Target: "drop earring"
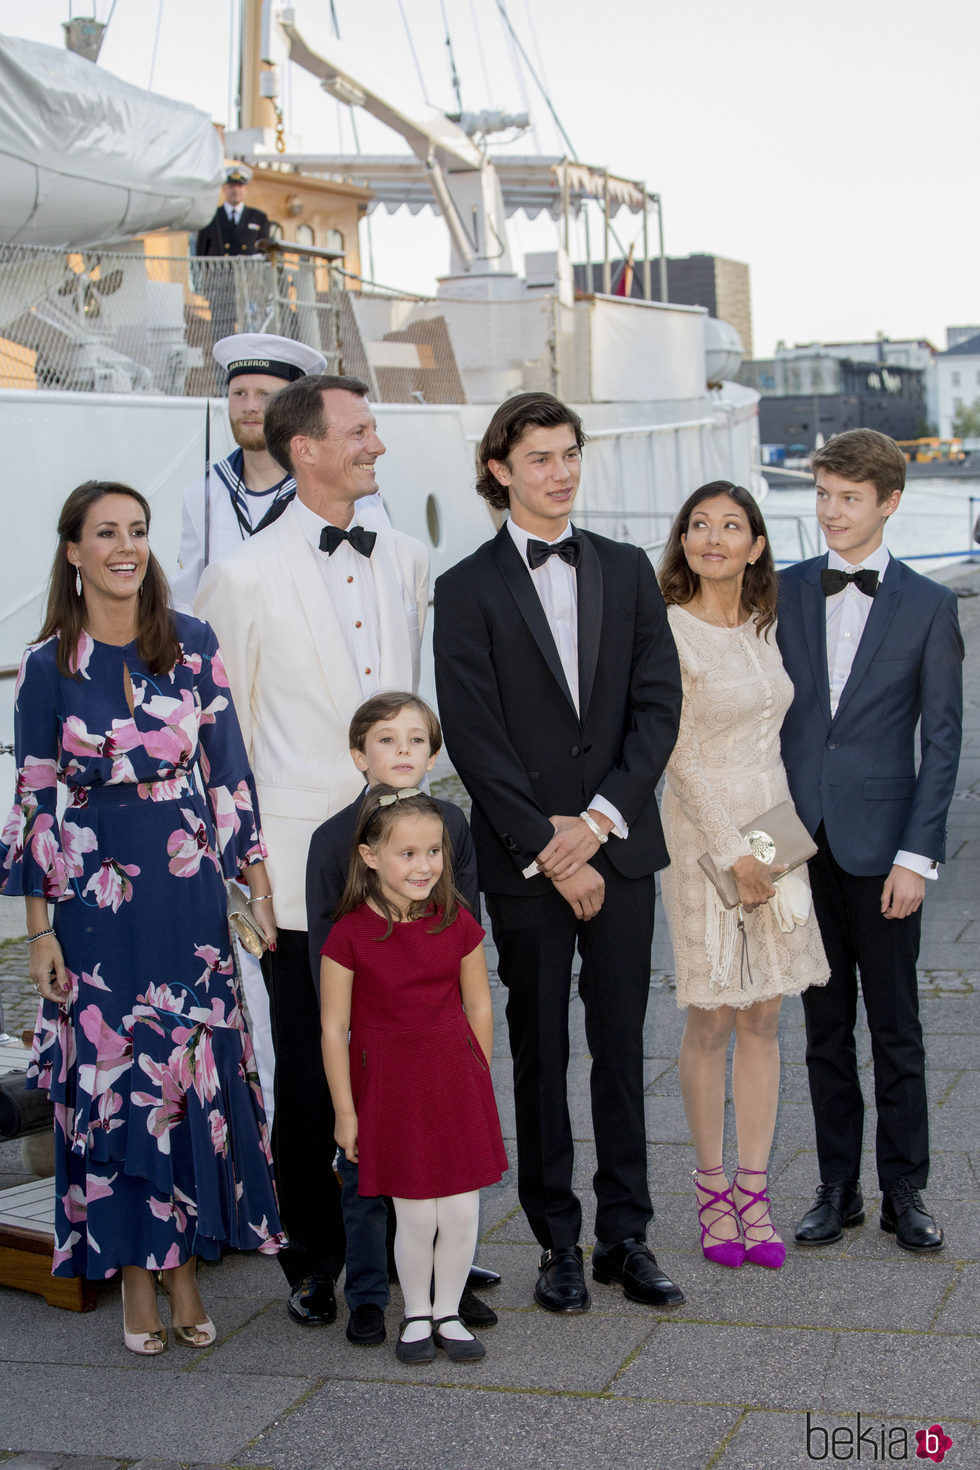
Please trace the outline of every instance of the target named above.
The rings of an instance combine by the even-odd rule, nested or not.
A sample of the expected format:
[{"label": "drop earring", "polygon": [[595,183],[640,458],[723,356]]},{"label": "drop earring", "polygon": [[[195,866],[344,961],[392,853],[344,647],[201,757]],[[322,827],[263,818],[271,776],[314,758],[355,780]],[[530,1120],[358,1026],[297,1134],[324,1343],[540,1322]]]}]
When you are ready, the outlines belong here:
[{"label": "drop earring", "polygon": [[82,581],[80,569],[76,566],[75,587],[76,595],[80,598],[82,595]]}]

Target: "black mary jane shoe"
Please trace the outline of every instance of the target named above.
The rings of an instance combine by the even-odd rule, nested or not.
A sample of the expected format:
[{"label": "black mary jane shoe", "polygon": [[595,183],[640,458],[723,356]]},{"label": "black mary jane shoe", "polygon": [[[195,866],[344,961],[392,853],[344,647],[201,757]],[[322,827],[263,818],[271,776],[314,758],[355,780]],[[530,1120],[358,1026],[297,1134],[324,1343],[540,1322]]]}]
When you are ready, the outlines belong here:
[{"label": "black mary jane shoe", "polygon": [[659,1307],[674,1307],[685,1303],[684,1294],[659,1266],[654,1255],[643,1240],[631,1239],[609,1246],[597,1242],[592,1255],[592,1278],[601,1284],[612,1282],[622,1285],[625,1297],[629,1300]]},{"label": "black mary jane shoe", "polygon": [[432,1327],[432,1318],[428,1316],[415,1316],[402,1319],[399,1325],[399,1338],[395,1346],[395,1353],[399,1361],[410,1364],[429,1363],[436,1359],[436,1344],[431,1329],[428,1336],[418,1340],[406,1342],[402,1340],[401,1334],[409,1324],[418,1321],[428,1322]]},{"label": "black mary jane shoe", "polygon": [[581,1248],[575,1245],[545,1250],[540,1258],[540,1273],[534,1289],[534,1297],[540,1306],[551,1312],[567,1314],[579,1314],[587,1311],[592,1301],[585,1283]]},{"label": "black mary jane shoe", "polygon": [[923,1253],[941,1251],[944,1245],[944,1232],[925,1208],[919,1191],[905,1179],[899,1179],[883,1194],[880,1211],[880,1229],[896,1236],[897,1244],[906,1250]]},{"label": "black mary jane shoe", "polygon": [[812,1207],[802,1218],[795,1232],[795,1243],[804,1246],[819,1246],[835,1243],[842,1239],[844,1228],[852,1228],[864,1223],[865,1211],[860,1182],[855,1180],[819,1184]]},{"label": "black mary jane shoe", "polygon": [[481,1359],[485,1356],[485,1345],[477,1338],[457,1339],[445,1336],[438,1330],[443,1323],[462,1320],[456,1313],[433,1320],[433,1338],[436,1347],[445,1351],[450,1360],[456,1362],[469,1362]]},{"label": "black mary jane shoe", "polygon": [[311,1326],[328,1325],[336,1319],[337,1307],[333,1281],[329,1277],[311,1276],[302,1280],[292,1291],[287,1302],[287,1312],[292,1320],[302,1325]]}]

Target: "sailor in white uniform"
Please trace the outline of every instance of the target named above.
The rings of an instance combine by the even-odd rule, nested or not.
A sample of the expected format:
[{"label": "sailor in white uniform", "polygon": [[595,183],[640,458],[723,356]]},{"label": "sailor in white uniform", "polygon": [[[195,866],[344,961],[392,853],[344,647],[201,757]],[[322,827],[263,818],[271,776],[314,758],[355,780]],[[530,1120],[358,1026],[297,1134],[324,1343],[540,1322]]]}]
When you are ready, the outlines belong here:
[{"label": "sailor in white uniform", "polygon": [[[223,338],[213,346],[213,356],[228,374],[228,419],[238,447],[226,458],[214,464],[184,492],[179,569],[171,584],[175,607],[190,613],[205,566],[218,561],[276,520],[296,494],[295,480],[267,452],[263,431],[263,414],[266,400],[286,384],[311,373],[322,373],[327,365],[324,355],[306,344],[271,334],[241,333]],[[239,966],[250,1022],[250,1031],[270,1128],[273,1116],[274,1056],[268,998],[259,963],[239,945]],[[371,530],[391,526],[378,493],[358,503],[359,522]]]},{"label": "sailor in white uniform", "polygon": [[[229,423],[238,448],[214,465],[184,491],[179,569],[171,584],[177,610],[191,612],[203,569],[275,521],[295,494],[295,482],[267,452],[261,424],[266,400],[285,384],[311,373],[322,373],[327,365],[323,354],[303,343],[271,334],[242,333],[223,338],[213,346],[213,357],[227,373]],[[358,508],[361,523],[371,530],[391,526],[379,493]]]}]

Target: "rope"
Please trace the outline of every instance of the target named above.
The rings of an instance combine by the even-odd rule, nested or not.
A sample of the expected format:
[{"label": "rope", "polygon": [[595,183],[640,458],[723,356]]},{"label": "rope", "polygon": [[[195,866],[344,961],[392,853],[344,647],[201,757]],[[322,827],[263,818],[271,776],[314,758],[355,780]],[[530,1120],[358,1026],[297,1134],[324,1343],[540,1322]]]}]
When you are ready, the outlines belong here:
[{"label": "rope", "polygon": [[402,0],[398,0],[398,7],[402,20],[409,48],[411,52],[423,98],[428,106],[436,106],[430,100],[427,94],[424,79],[405,12]]},{"label": "rope", "polygon": [[496,0],[497,8],[513,41],[544,101],[559,133],[567,148],[572,159],[577,162],[579,157],[564,127],[561,122],[546,90],[536,72],[510,20],[503,0]]},{"label": "rope", "polygon": [[455,94],[458,112],[462,113],[463,107],[460,84],[455,59],[449,25],[444,0],[440,0],[440,5],[445,34],[445,44],[447,49],[450,72],[450,80]]}]

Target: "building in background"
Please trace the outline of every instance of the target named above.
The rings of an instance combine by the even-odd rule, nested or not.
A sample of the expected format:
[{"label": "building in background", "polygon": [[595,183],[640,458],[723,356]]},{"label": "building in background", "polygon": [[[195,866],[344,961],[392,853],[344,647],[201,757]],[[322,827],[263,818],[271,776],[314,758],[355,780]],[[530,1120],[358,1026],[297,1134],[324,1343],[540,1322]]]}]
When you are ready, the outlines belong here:
[{"label": "building in background", "polygon": [[947,328],[947,350],[937,356],[938,433],[943,437],[951,437],[953,421],[959,409],[971,407],[980,397],[980,327],[956,328]]},{"label": "building in background", "polygon": [[[667,299],[673,304],[701,306],[712,316],[731,325],[738,331],[746,359],[753,353],[750,271],[748,264],[709,254],[697,254],[684,257],[667,257]],[[642,299],[642,260],[629,262],[620,259],[610,262],[611,292]],[[602,292],[604,264],[599,262],[575,264],[574,281],[576,290]],[[651,258],[652,299],[659,302],[659,258]],[[623,289],[631,273],[631,291]]]},{"label": "building in background", "polygon": [[881,359],[862,361],[828,351],[823,344],[778,350],[774,357],[743,362],[736,380],[760,392],[760,439],[764,447],[774,446],[792,458],[806,456],[833,434],[856,427],[871,427],[898,439],[911,439],[925,434],[929,426],[924,367],[911,367]]}]

